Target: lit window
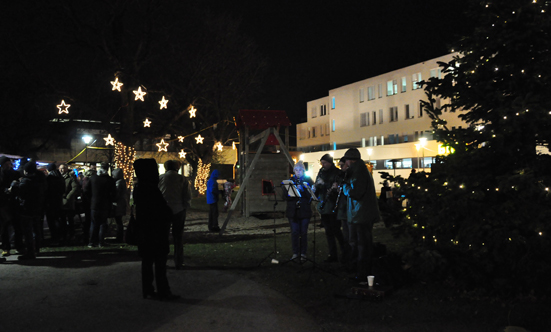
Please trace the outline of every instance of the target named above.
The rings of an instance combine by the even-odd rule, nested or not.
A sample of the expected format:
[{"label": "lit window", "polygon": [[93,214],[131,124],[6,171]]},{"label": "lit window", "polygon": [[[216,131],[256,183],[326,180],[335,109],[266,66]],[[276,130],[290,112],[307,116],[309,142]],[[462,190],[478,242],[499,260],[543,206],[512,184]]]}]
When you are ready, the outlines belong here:
[{"label": "lit window", "polygon": [[369,88],[368,86],[368,100],[373,100],[375,99],[374,92],[374,86],[370,86]]},{"label": "lit window", "polygon": [[415,90],[421,88],[419,84],[419,83],[422,79],[420,71],[419,73],[414,73],[412,76],[412,89]]},{"label": "lit window", "polygon": [[360,103],[364,102],[364,89],[362,88],[363,89],[359,89],[359,101]]},{"label": "lit window", "polygon": [[401,93],[406,92],[407,86],[407,84],[406,77],[402,77],[401,80]]},{"label": "lit window", "polygon": [[389,80],[391,81],[387,81],[387,96],[389,96],[397,94],[398,88],[398,84],[397,80]]},{"label": "lit window", "polygon": [[332,121],[332,132],[335,132],[336,130],[336,124],[334,118]]},{"label": "lit window", "polygon": [[332,104],[332,109],[335,109],[336,106],[334,105],[336,104],[335,101],[335,97],[332,97],[331,106]]},{"label": "lit window", "polygon": [[441,68],[434,68],[436,69],[431,69],[430,72],[430,77],[433,78],[437,78],[441,79]]}]

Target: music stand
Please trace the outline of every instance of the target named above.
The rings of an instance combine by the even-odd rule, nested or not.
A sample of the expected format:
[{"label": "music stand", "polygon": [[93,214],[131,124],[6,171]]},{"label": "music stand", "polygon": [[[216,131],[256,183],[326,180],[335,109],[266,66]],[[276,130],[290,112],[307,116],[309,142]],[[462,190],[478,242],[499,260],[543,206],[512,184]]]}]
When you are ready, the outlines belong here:
[{"label": "music stand", "polygon": [[274,264],[279,264],[279,261],[277,259],[277,255],[276,220],[276,208],[278,204],[277,194],[274,189],[273,182],[270,180],[262,180],[263,192],[263,196],[266,195],[274,196],[273,215],[273,226],[274,250],[259,262],[258,266],[260,266],[265,260],[273,255],[271,263]]}]

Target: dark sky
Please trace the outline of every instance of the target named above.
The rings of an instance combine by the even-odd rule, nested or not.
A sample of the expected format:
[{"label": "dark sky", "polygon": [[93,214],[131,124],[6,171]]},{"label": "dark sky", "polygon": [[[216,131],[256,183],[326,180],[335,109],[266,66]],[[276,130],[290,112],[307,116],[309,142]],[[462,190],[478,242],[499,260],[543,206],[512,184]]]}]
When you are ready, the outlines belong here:
[{"label": "dark sky", "polygon": [[256,41],[260,52],[269,58],[270,67],[267,77],[267,96],[270,108],[286,110],[293,123],[306,121],[306,102],[327,95],[328,90],[446,54],[458,36],[467,33],[470,27],[465,22],[462,12],[466,0],[430,0],[408,1],[400,0],[306,1],[296,0],[292,1],[230,1],[224,6],[216,6],[217,10],[242,17],[242,31]]}]

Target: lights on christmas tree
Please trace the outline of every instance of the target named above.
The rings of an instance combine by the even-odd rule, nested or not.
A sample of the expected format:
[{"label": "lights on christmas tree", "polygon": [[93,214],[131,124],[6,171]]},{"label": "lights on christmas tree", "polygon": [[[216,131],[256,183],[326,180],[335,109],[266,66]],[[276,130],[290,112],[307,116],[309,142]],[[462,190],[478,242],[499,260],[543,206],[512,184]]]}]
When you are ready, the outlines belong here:
[{"label": "lights on christmas tree", "polygon": [[126,181],[127,188],[132,188],[133,184],[133,179],[134,173],[133,164],[135,160],[135,149],[132,147],[127,147],[123,144],[121,142],[117,142],[115,146],[115,167],[123,170],[123,174]]},{"label": "lights on christmas tree", "polygon": [[190,118],[196,117],[196,111],[198,110],[193,107],[195,106],[191,106],[191,109],[189,110]]},{"label": "lights on christmas tree", "polygon": [[121,88],[123,85],[123,83],[119,82],[118,77],[116,77],[115,81],[111,81],[110,83],[112,84],[112,91],[118,90],[117,91],[121,92]]},{"label": "lights on christmas tree", "polygon": [[179,152],[179,156],[181,159],[185,159],[186,155],[186,151],[185,153],[183,149]]},{"label": "lights on christmas tree", "polygon": [[66,113],[66,114],[70,113],[68,112],[68,108],[72,105],[64,103],[64,99],[63,101],[62,99],[61,104],[57,105],[58,110],[59,110],[58,114]]},{"label": "lights on christmas tree", "polygon": [[162,152],[163,151],[167,152],[167,148],[169,145],[168,143],[164,142],[164,139],[162,139],[161,142],[156,144],[157,145],[159,149],[158,152]]},{"label": "lights on christmas tree", "polygon": [[113,137],[109,134],[108,137],[102,138],[106,141],[105,144],[107,146],[111,145],[113,146],[115,145],[115,141]]},{"label": "lights on christmas tree", "polygon": [[184,136],[178,136],[178,141],[183,143],[185,138]]},{"label": "lights on christmas tree", "polygon": [[135,100],[139,100],[144,101],[144,98],[143,98],[147,93],[141,90],[141,86],[137,89],[139,90],[134,90],[133,92],[135,95]]},{"label": "lights on christmas tree", "polygon": [[207,186],[207,182],[209,175],[211,164],[203,164],[201,160],[199,160],[197,168],[197,175],[194,184],[195,189],[200,193],[198,194],[204,195],[206,191]]},{"label": "lights on christmas tree", "polygon": [[166,100],[164,96],[163,95],[162,100],[159,101],[160,107],[160,109],[167,109],[167,104],[169,100]]},{"label": "lights on christmas tree", "polygon": [[195,137],[197,144],[203,144],[203,141],[204,139],[200,134],[196,137]]},{"label": "lights on christmas tree", "polygon": [[145,121],[143,121],[144,125],[144,127],[150,127],[152,122],[151,122],[147,117]]}]

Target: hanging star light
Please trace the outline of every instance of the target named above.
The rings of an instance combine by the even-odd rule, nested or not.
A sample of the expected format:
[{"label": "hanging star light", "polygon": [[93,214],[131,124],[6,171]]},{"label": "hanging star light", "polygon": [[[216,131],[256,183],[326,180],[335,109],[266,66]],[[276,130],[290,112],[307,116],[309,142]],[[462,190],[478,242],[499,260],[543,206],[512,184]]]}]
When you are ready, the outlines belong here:
[{"label": "hanging star light", "polygon": [[162,152],[163,151],[167,152],[167,148],[169,145],[168,143],[164,142],[164,139],[162,139],[161,142],[156,144],[159,148],[158,152]]},{"label": "hanging star light", "polygon": [[145,121],[143,121],[144,125],[144,127],[150,127],[152,122],[151,122],[147,117]]},{"label": "hanging star light", "polygon": [[181,159],[185,159],[186,155],[186,151],[185,153],[183,149],[179,152],[179,156]]},{"label": "hanging star light", "polygon": [[167,109],[167,104],[169,100],[165,99],[164,95],[162,98],[163,99],[159,101],[160,107],[160,109]]},{"label": "hanging star light", "polygon": [[68,111],[68,108],[72,105],[68,104],[65,104],[64,100],[63,99],[60,105],[57,105],[57,107],[59,110],[58,114],[66,113],[66,114],[70,113]]},{"label": "hanging star light", "polygon": [[197,142],[197,144],[203,144],[204,137],[203,139],[200,134],[196,137],[195,138]]},{"label": "hanging star light", "polygon": [[217,147],[218,151],[222,151],[223,149],[223,144],[222,146],[221,142],[219,142],[214,146]]},{"label": "hanging star light", "polygon": [[121,86],[123,86],[123,83],[119,82],[118,78],[117,76],[115,81],[111,81],[110,83],[111,83],[113,87],[112,86],[112,91],[118,90],[120,93],[121,89]]},{"label": "hanging star light", "polygon": [[107,138],[106,136],[104,139],[106,141],[105,145],[107,146],[111,145],[113,146],[115,145],[115,141],[113,137],[109,134]]},{"label": "hanging star light", "polygon": [[144,101],[144,98],[143,98],[147,93],[141,90],[141,86],[137,89],[139,90],[134,90],[133,92],[136,96],[135,95],[135,100],[139,100]]},{"label": "hanging star light", "polygon": [[190,111],[189,109],[190,117],[191,118],[196,117],[196,113],[197,109],[195,109],[192,105]]},{"label": "hanging star light", "polygon": [[184,142],[185,137],[183,136],[178,136],[179,143],[180,142]]}]

